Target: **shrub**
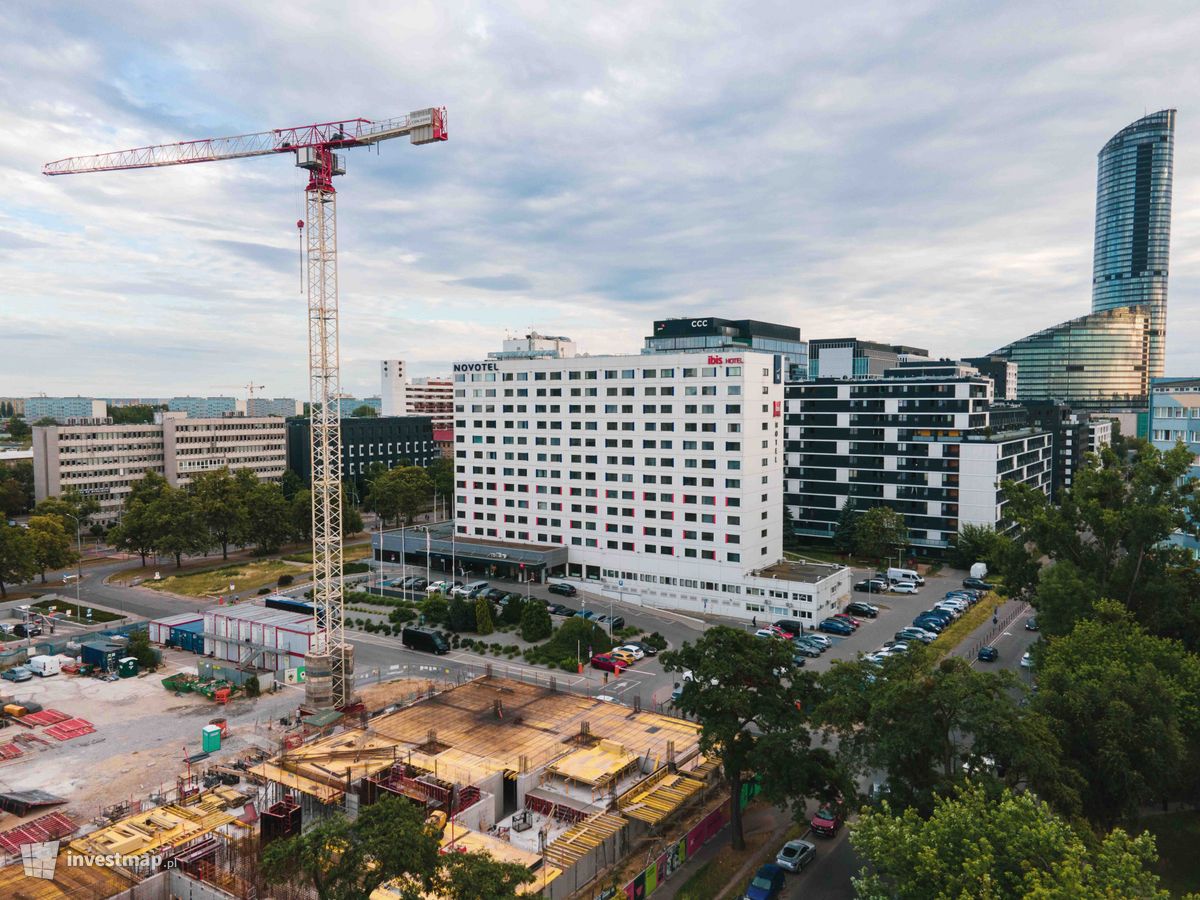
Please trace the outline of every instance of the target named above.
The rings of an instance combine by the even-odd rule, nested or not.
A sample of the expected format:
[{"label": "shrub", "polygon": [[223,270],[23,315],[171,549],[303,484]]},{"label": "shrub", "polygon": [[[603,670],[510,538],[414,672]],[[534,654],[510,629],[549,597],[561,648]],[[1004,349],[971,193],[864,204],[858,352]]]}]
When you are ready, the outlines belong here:
[{"label": "shrub", "polygon": [[277,581],[277,586],[282,587],[290,585],[294,582],[294,575],[285,573],[280,575]]},{"label": "shrub", "polygon": [[665,650],[667,646],[667,640],[658,632],[656,631],[643,636],[640,640],[659,651]]},{"label": "shrub", "polygon": [[486,635],[491,634],[494,630],[492,616],[492,607],[490,602],[486,598],[480,597],[475,601],[475,631],[482,635]]},{"label": "shrub", "polygon": [[261,596],[262,595],[266,595],[272,593],[272,591],[270,587],[265,586],[258,589],[257,594]]},{"label": "shrub", "polygon": [[342,570],[342,574],[346,575],[351,574],[362,574],[370,571],[370,567],[368,563],[364,562],[352,562],[343,564]]},{"label": "shrub", "polygon": [[451,631],[458,632],[474,631],[476,626],[476,607],[468,602],[463,598],[457,596],[452,598],[447,607],[446,625]]},{"label": "shrub", "polygon": [[258,697],[261,692],[261,688],[259,680],[257,676],[252,676],[244,682],[243,687],[248,698],[253,698]]},{"label": "shrub", "polygon": [[530,603],[525,605],[521,620],[521,637],[528,642],[535,642],[549,637],[554,629],[549,613],[543,603]]},{"label": "shrub", "polygon": [[516,625],[520,624],[525,605],[524,598],[515,598],[508,601],[503,608],[500,618],[501,623],[505,625]]},{"label": "shrub", "polygon": [[448,614],[448,604],[441,596],[435,595],[424,600],[420,605],[420,611],[425,617],[426,623],[431,625],[445,622]]}]

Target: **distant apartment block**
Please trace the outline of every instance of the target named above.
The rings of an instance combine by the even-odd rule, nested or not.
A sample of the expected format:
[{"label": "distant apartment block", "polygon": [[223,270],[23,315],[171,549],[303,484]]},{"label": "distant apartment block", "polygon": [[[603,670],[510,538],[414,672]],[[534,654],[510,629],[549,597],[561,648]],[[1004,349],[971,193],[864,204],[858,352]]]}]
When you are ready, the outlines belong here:
[{"label": "distant apartment block", "polygon": [[294,398],[277,398],[251,397],[246,402],[246,415],[252,417],[279,417],[288,418],[302,414],[302,403]]},{"label": "distant apartment block", "polygon": [[[436,376],[407,379],[406,374],[406,364],[402,359],[381,360],[381,416],[419,415],[432,417],[434,431],[452,432],[454,412],[453,382],[450,376]],[[450,441],[451,437],[448,433],[443,440]]]},{"label": "distant apartment block", "polygon": [[215,397],[196,397],[189,396],[169,398],[166,403],[169,412],[183,412],[192,418],[213,418],[236,414],[245,411],[244,405],[234,397],[219,396]]},{"label": "distant apartment block", "polygon": [[364,405],[370,407],[378,415],[382,415],[382,401],[380,397],[365,398],[361,399],[347,396],[343,396],[338,399],[338,412],[340,418],[348,418],[352,417],[355,410]]},{"label": "distant apartment block", "polygon": [[[1148,430],[1151,442],[1159,451],[1169,451],[1181,443],[1187,446],[1194,459],[1187,476],[1193,479],[1200,477],[1200,377],[1164,377],[1151,380]],[[1173,542],[1190,550],[1195,556],[1200,557],[1200,540],[1181,532],[1174,535]]]},{"label": "distant apartment block", "polygon": [[163,475],[172,485],[185,486],[200,472],[227,466],[232,470],[252,469],[261,480],[279,481],[286,466],[286,436],[284,420],[274,418],[223,417],[194,419],[183,413],[158,414],[155,424],[118,425],[104,424],[59,425],[35,427],[33,439],[35,499],[39,501],[73,487],[101,504],[96,520],[109,525],[118,519],[126,495],[147,470]]},{"label": "distant apartment block", "polygon": [[25,399],[24,412],[26,421],[31,423],[44,418],[52,418],[61,423],[69,419],[84,419],[105,418],[108,414],[106,401],[98,398],[78,397],[34,397]]}]

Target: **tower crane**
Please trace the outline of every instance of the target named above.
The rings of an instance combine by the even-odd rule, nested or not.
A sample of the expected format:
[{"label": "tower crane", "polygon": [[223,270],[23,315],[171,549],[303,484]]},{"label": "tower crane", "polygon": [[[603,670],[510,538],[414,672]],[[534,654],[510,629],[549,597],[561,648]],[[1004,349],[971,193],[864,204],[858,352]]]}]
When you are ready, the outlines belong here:
[{"label": "tower crane", "polygon": [[312,478],[312,514],[314,637],[306,662],[306,704],[315,709],[344,708],[353,702],[353,648],[345,642],[343,601],[340,580],[343,565],[339,393],[338,295],[335,176],[346,173],[340,151],[407,136],[415,146],[448,139],[446,109],[427,108],[400,117],[378,121],[356,118],[234,136],[202,139],[64,159],[46,164],[42,172],[48,176],[162,167],[288,153],[295,155],[295,165],[310,173],[305,189],[307,222],[301,220],[296,226],[306,230],[306,258]]}]

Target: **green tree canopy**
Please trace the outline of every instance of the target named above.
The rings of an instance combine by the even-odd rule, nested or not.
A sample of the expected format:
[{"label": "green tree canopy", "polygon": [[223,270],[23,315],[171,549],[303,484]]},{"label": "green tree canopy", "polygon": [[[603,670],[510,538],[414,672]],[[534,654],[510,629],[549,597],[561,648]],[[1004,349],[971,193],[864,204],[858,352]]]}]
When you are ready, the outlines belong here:
[{"label": "green tree canopy", "polygon": [[474,631],[476,627],[476,608],[473,602],[469,601],[458,595],[453,595],[449,601],[447,611],[446,623],[449,630],[458,633],[470,631]]},{"label": "green tree canopy", "polygon": [[200,518],[215,544],[221,547],[223,560],[228,558],[228,546],[246,532],[248,512],[247,497],[243,495],[242,483],[236,480],[226,466],[219,469],[199,473],[192,479],[191,490]]},{"label": "green tree canopy", "polygon": [[42,583],[46,583],[46,571],[65,568],[74,564],[79,559],[75,548],[74,523],[69,530],[61,517],[54,515],[34,515],[29,519],[28,530],[35,563],[40,575]]},{"label": "green tree canopy", "polygon": [[872,507],[859,515],[855,530],[855,552],[860,556],[878,559],[885,558],[898,547],[907,543],[907,527],[902,515],[889,507],[880,505]]},{"label": "green tree canopy", "polygon": [[1078,772],[1083,783],[1083,811],[1089,820],[1104,827],[1122,820],[1135,821],[1140,805],[1191,794],[1200,786],[1200,657],[1187,652],[1179,642],[1148,635],[1121,604],[1106,599],[1096,604],[1091,618],[1079,621],[1068,635],[1051,640],[1037,656],[1038,691],[1031,705],[1048,719],[1066,762]]},{"label": "green tree canopy", "polygon": [[114,424],[148,424],[153,422],[156,407],[148,404],[137,404],[128,406],[110,406],[108,412]]},{"label": "green tree canopy", "polygon": [[388,520],[403,516],[409,521],[426,508],[432,498],[433,482],[424,469],[414,466],[400,466],[380,474],[370,485],[368,497],[370,503],[383,519]]},{"label": "green tree canopy", "polygon": [[715,625],[694,642],[685,643],[679,650],[663,653],[660,658],[665,671],[687,673],[677,707],[701,723],[701,751],[707,753],[719,753],[730,790],[731,844],[736,851],[745,847],[742,825],[741,788],[747,776],[762,772],[764,792],[778,803],[792,803],[801,811],[803,799],[814,793],[831,796],[842,792],[841,775],[832,756],[825,749],[814,749],[800,708],[811,693],[815,678],[792,667],[794,651],[789,641],[758,638],[744,630]]},{"label": "green tree canopy", "polygon": [[0,464],[0,512],[9,517],[22,514],[34,507],[34,478],[32,462],[20,460],[12,463]]},{"label": "green tree canopy", "polygon": [[440,497],[447,498],[452,502],[455,492],[455,477],[453,460],[445,457],[438,457],[430,463],[426,470],[432,481],[434,489]]},{"label": "green tree canopy", "polygon": [[31,539],[26,529],[0,522],[0,598],[7,597],[6,584],[20,584],[32,577],[38,571]]},{"label": "green tree canopy", "polygon": [[9,419],[6,424],[5,429],[12,438],[19,440],[30,436],[32,432],[31,428],[22,418],[14,416]]},{"label": "green tree canopy", "polygon": [[1156,857],[1154,839],[1148,833],[1135,838],[1117,829],[1091,847],[1067,823],[1033,795],[1006,789],[991,797],[980,784],[961,786],[952,796],[937,796],[931,815],[925,819],[913,808],[896,814],[886,802],[877,810],[866,810],[851,830],[851,842],[874,873],[854,880],[859,898],[903,897],[907,900],[941,900],[947,898],[1061,898],[1065,900],[1106,900],[1167,897],[1152,870]]},{"label": "green tree canopy", "polygon": [[293,535],[294,510],[285,499],[279,485],[271,482],[260,482],[256,481],[255,485],[247,491],[246,537],[256,546],[256,553],[261,555],[276,552],[282,544],[291,539]]},{"label": "green tree canopy", "polygon": [[354,417],[378,417],[379,413],[375,408],[367,404],[361,404],[352,411],[351,415]]},{"label": "green tree canopy", "polygon": [[475,601],[475,631],[481,635],[488,635],[494,633],[494,625],[491,602],[486,597],[480,596]]},{"label": "green tree canopy", "polygon": [[123,511],[119,523],[110,531],[109,538],[116,548],[128,552],[139,553],[144,568],[147,555],[155,550],[160,526],[153,503],[170,487],[164,477],[148,469],[144,476],[133,483],[123,502]]},{"label": "green tree canopy", "polygon": [[850,554],[855,550],[857,539],[857,521],[858,517],[853,498],[848,498],[841,510],[835,528],[832,540],[834,550],[839,553]]},{"label": "green tree canopy", "polygon": [[201,511],[194,497],[186,490],[169,486],[150,503],[150,515],[155,527],[154,547],[155,551],[175,558],[177,568],[182,568],[182,555],[203,552],[209,548],[209,532],[205,525]]},{"label": "green tree canopy", "polygon": [[[553,626],[550,614],[543,603],[531,603],[523,604],[520,621],[522,639],[528,642],[534,642],[542,640],[550,636],[553,630]],[[584,624],[590,627],[579,630],[586,631],[586,635],[580,635],[581,639],[590,639],[594,627],[589,623]],[[563,628],[576,621],[574,617],[565,622]],[[572,628],[580,628],[579,625]]]}]

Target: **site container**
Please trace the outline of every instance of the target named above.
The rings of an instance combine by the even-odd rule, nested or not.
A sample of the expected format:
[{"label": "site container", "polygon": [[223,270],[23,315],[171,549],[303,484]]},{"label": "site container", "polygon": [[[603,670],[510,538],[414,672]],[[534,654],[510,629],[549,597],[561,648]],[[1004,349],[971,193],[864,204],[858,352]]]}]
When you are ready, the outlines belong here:
[{"label": "site container", "polygon": [[138,674],[138,662],[136,657],[123,657],[118,662],[118,671],[119,677],[124,678],[133,677]]},{"label": "site container", "polygon": [[202,751],[210,753],[220,750],[221,744],[221,728],[217,725],[205,725],[202,729]]},{"label": "site container", "polygon": [[124,647],[108,642],[96,641],[82,644],[80,650],[82,662],[96,667],[103,671],[109,672],[117,669],[119,659],[123,654]]},{"label": "site container", "polygon": [[199,613],[181,613],[157,619],[149,623],[149,638],[152,643],[161,644],[175,644],[173,636],[176,631],[183,628],[198,632],[203,631],[204,616]]}]

